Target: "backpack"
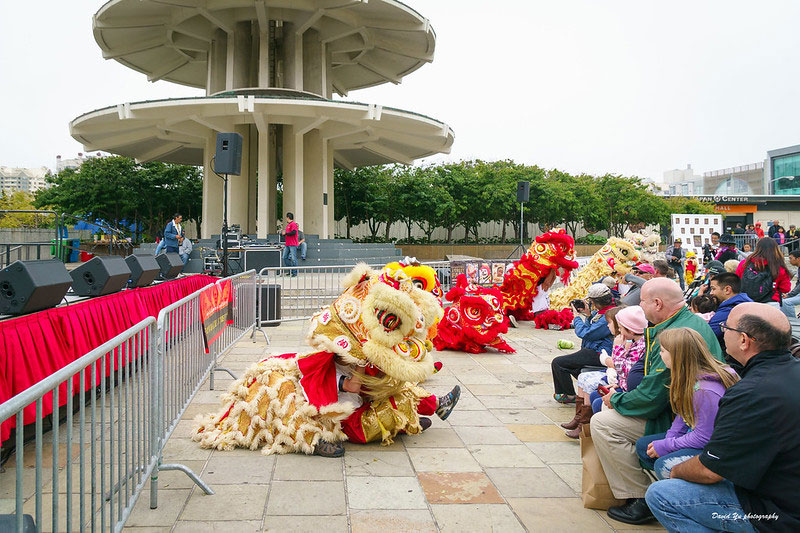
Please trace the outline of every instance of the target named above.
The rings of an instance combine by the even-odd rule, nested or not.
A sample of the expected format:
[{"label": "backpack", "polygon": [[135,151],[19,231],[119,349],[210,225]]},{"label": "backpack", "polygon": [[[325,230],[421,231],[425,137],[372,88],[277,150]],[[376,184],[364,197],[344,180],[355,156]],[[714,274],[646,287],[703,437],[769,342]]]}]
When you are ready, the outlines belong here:
[{"label": "backpack", "polygon": [[747,263],[741,277],[741,292],[746,293],[754,302],[765,303],[772,301],[775,290],[772,276],[768,268],[762,271],[757,271],[751,263]]}]

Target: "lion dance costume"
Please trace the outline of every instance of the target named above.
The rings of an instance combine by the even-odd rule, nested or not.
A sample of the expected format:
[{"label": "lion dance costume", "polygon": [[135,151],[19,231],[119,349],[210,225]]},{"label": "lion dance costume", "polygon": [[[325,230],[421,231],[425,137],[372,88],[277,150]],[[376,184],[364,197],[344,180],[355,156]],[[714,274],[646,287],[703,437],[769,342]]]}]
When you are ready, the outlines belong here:
[{"label": "lion dance costume", "polygon": [[622,239],[611,237],[603,247],[591,257],[587,265],[580,269],[570,282],[569,286],[557,289],[550,295],[551,310],[562,310],[568,308],[572,300],[585,298],[590,285],[606,276],[618,277],[627,274],[638,259],[638,254],[631,243]]},{"label": "lion dance costume", "polygon": [[[312,454],[319,441],[338,442],[346,440],[363,443],[374,441],[390,444],[398,433],[416,434],[422,431],[418,416],[434,414],[438,398],[416,385],[434,373],[430,341],[442,316],[441,306],[431,293],[420,289],[401,269],[387,268],[377,272],[362,263],[344,281],[345,292],[331,305],[323,308],[312,317],[307,341],[315,351],[303,354],[285,354],[265,358],[254,365],[222,397],[223,406],[217,414],[198,417],[192,437],[204,447],[225,450],[241,447],[261,450],[265,454],[299,452]],[[340,377],[360,370],[361,393],[340,392]]]}]

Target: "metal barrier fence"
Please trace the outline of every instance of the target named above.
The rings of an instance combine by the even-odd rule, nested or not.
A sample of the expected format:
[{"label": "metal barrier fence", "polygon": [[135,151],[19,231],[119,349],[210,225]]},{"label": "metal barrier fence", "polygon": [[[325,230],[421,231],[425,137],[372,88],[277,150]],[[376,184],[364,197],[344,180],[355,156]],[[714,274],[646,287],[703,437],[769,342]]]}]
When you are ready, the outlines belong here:
[{"label": "metal barrier fence", "polygon": [[[155,464],[156,454],[155,427],[151,415],[156,404],[155,386],[156,366],[155,348],[155,320],[150,317],[0,405],[0,424],[14,417],[15,447],[13,459],[16,476],[15,511],[12,528],[20,533],[32,525],[24,513],[34,513],[36,530],[43,530],[43,518],[47,517],[53,531],[79,529],[119,531],[133,508]],[[34,480],[26,475],[27,453],[34,453]],[[45,424],[51,426],[52,436],[47,445],[43,435]],[[25,446],[27,433],[32,433],[33,442]],[[35,428],[25,427],[26,421],[35,423]],[[26,489],[26,484],[31,481],[34,491]]]}]

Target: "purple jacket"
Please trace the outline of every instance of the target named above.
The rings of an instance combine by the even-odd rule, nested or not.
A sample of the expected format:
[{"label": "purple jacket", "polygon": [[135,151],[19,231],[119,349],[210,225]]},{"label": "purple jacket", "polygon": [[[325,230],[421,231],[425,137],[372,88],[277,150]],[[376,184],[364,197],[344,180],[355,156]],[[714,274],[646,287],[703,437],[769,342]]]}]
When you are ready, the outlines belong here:
[{"label": "purple jacket", "polygon": [[716,375],[703,375],[695,385],[693,398],[696,427],[692,429],[687,425],[681,416],[676,416],[664,439],[654,441],[653,446],[659,457],[681,449],[689,448],[702,450],[709,441],[713,431],[715,418],[717,414],[719,401],[726,391],[724,386]]}]

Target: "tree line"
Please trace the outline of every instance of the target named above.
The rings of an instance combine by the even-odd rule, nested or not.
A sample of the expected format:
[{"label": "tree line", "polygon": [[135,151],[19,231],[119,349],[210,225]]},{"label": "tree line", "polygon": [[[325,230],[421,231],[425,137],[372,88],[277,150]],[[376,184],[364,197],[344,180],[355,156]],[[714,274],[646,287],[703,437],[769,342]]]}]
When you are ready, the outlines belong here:
[{"label": "tree line", "polygon": [[510,228],[518,241],[520,228],[520,207],[516,194],[518,181],[530,182],[530,197],[523,207],[524,221],[537,223],[543,228],[564,227],[573,237],[581,226],[590,234],[605,231],[610,236],[621,236],[627,227],[641,224],[669,226],[671,213],[713,213],[713,206],[691,198],[679,197],[664,198],[655,194],[639,178],[610,174],[595,176],[586,174],[574,175],[555,169],[548,170],[507,160],[490,162],[477,160],[443,164],[411,167],[398,165],[365,167],[353,170],[335,169],[335,218],[345,220],[348,239],[352,227],[364,223],[370,231],[372,240],[387,240],[394,224],[404,224],[409,242],[415,224],[423,232],[428,243],[437,227],[446,230],[448,243],[454,242],[456,229],[463,229],[463,242],[477,242],[480,223],[497,222],[501,224],[501,242],[506,242]]}]

